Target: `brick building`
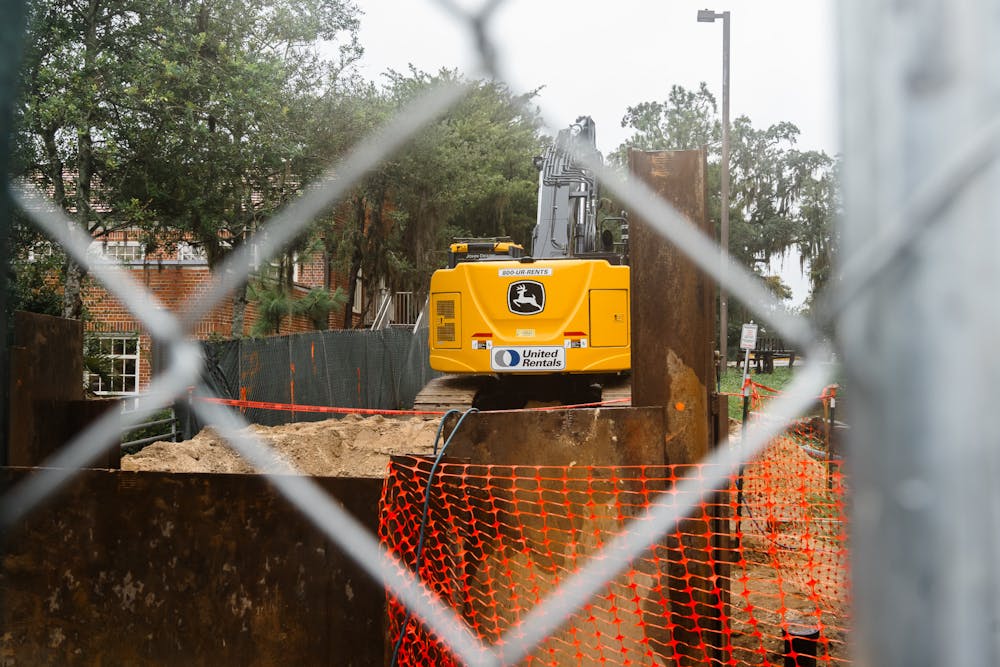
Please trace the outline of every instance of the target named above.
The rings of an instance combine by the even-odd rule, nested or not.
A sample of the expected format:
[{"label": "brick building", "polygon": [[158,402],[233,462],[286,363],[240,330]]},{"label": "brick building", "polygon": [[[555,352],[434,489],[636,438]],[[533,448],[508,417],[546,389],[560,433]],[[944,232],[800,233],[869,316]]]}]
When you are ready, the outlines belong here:
[{"label": "brick building", "polygon": [[[97,281],[87,277],[84,284],[83,297],[87,314],[86,329],[96,341],[101,353],[111,359],[113,370],[109,377],[90,376],[90,388],[94,393],[124,395],[139,393],[146,388],[154,371],[154,353],[151,339],[142,323]],[[92,253],[118,259],[135,281],[155,295],[165,309],[179,313],[184,306],[207,292],[211,279],[211,272],[204,255],[191,245],[180,243],[172,251],[161,251],[147,258],[136,233],[114,232],[92,244]],[[332,291],[339,285],[346,285],[346,279],[328,271],[322,256],[316,256],[294,266],[292,298],[303,298],[312,288],[327,287]],[[196,325],[194,335],[199,339],[230,338],[232,331],[232,301],[227,299]],[[313,323],[304,315],[288,315],[282,319],[278,334],[298,333],[315,330]],[[244,335],[248,335],[258,318],[257,304],[251,300],[246,307]],[[355,295],[355,306],[351,326],[359,326],[363,317],[363,291],[359,287]],[[328,314],[327,328],[344,328],[343,309],[335,309]]]}]

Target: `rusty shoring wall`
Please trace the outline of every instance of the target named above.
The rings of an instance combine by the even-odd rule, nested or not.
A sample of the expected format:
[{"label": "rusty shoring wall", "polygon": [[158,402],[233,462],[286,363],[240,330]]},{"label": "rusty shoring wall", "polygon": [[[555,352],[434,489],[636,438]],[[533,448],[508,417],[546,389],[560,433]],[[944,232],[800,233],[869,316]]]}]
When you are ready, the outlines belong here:
[{"label": "rusty shoring wall", "polygon": [[[539,411],[509,411],[474,413],[467,416],[454,436],[447,452],[448,456],[468,460],[477,464],[566,466],[571,465],[660,465],[664,463],[661,442],[663,427],[660,409],[605,408]],[[457,418],[452,418],[448,424],[453,425]]]},{"label": "rusty shoring wall", "polygon": [[[635,215],[631,225],[632,400],[633,406],[662,406],[664,414],[666,462],[670,464],[693,464],[703,459],[718,437],[713,412],[719,409],[713,397],[714,375],[715,286],[685,254],[645,224],[641,216]],[[720,528],[721,516],[700,527],[687,520],[681,532],[684,542],[668,545],[675,555],[670,565],[672,618],[678,665],[700,665],[704,655],[695,649],[702,634],[710,637],[709,643],[716,648],[714,659],[725,662],[724,631],[718,610],[726,603],[708,592],[717,573],[707,564],[718,561],[708,557],[713,547],[693,537]],[[629,174],[642,181],[706,234],[711,235],[707,212],[705,151],[629,151]],[[704,611],[700,628],[682,610],[696,607]],[[704,550],[705,558],[690,558],[700,549]]]},{"label": "rusty shoring wall", "polygon": [[[590,410],[516,411],[471,414],[467,416],[447,452],[448,456],[485,465],[526,466],[656,466],[667,462],[669,454],[664,442],[668,429],[665,423],[666,411],[657,405],[646,407]],[[684,665],[700,664],[705,654],[703,646],[707,644],[714,658],[722,662],[726,660],[726,641],[719,616],[729,599],[724,593],[721,601],[715,593],[715,574],[725,575],[728,541],[720,539],[709,544],[702,538],[712,529],[720,532],[723,526],[722,520],[714,520],[711,527],[691,521],[685,522],[684,544],[679,543],[676,537],[667,538],[662,546],[675,556],[662,574],[670,583],[671,604],[679,611],[672,616],[675,638],[662,635],[657,623],[645,623],[649,645],[662,660],[675,660]],[[528,508],[516,521],[521,528],[538,535],[544,534],[544,512]],[[707,448],[709,427],[708,393],[697,404],[706,439],[702,446]],[[595,524],[578,528],[581,535],[608,528],[607,521],[594,519]],[[686,452],[689,432],[678,433],[677,444]],[[566,507],[566,513],[587,516],[583,508]],[[698,625],[692,621],[691,609],[697,609]],[[471,493],[472,486],[464,486],[460,493]],[[703,553],[702,559],[691,559],[692,553]],[[556,491],[561,482],[553,481],[551,491]],[[463,485],[474,485],[476,480],[463,480]],[[696,593],[687,594],[689,581]],[[721,569],[713,573],[711,562]],[[503,504],[503,498],[493,498],[496,503]]]},{"label": "rusty shoring wall", "polygon": [[[10,425],[6,460],[8,465],[25,467],[39,465],[106,410],[119,408],[116,400],[85,400],[83,385],[83,329],[80,321],[20,311],[15,313],[14,341],[10,351]],[[94,464],[101,467],[118,467],[121,453],[113,447]]]},{"label": "rusty shoring wall", "polygon": [[[634,215],[631,222],[632,310],[632,343],[633,355],[632,404],[636,406],[664,406],[668,434],[667,457],[670,464],[696,463],[704,457],[710,446],[710,394],[714,385],[713,365],[715,288],[711,280],[700,272],[686,255],[647,226],[639,215]],[[636,151],[629,151],[630,174],[645,183],[703,231],[710,235],[707,217],[705,183],[705,151]]]},{"label": "rusty shoring wall", "polygon": [[[7,534],[0,580],[3,635],[0,639],[0,654],[20,664],[105,665],[147,664],[168,665],[378,665],[383,660],[384,591],[331,544],[296,509],[274,491],[264,476],[133,472],[83,470],[68,487]],[[318,478],[318,482],[371,530],[376,530],[381,479]],[[0,492],[36,470],[0,469]]]}]

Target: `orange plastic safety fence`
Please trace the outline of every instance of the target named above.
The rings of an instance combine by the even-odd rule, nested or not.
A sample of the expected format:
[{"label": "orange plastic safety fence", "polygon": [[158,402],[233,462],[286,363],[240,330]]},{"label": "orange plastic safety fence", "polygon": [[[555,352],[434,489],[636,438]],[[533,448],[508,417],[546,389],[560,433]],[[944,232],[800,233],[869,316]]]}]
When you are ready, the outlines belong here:
[{"label": "orange plastic safety fence", "polygon": [[[727,665],[784,664],[786,632],[813,634],[808,647],[820,665],[847,663],[847,558],[844,516],[844,483],[838,468],[814,457],[819,447],[803,447],[798,439],[811,437],[793,432],[773,444],[673,533],[664,536],[533,652],[524,665],[599,664],[630,665],[669,665],[675,657]],[[490,466],[443,462],[432,479],[419,570],[420,577],[464,618],[470,629],[485,643],[495,643],[533,608],[652,503],[674,503],[673,486],[681,477],[704,474],[703,466],[577,467]],[[406,457],[392,462],[384,491],[379,531],[382,542],[406,567],[415,568],[431,459]],[[396,661],[400,665],[457,665],[447,650],[398,604],[390,598],[390,635],[393,642],[403,633]]]},{"label": "orange plastic safety fence", "polygon": [[[780,395],[782,391],[758,382],[748,375],[744,380],[740,393],[723,393],[732,399],[739,400],[745,395],[750,398],[750,410],[757,411],[762,409],[766,401]],[[825,412],[829,410],[832,401],[837,398],[838,385],[834,384],[825,387],[816,400],[823,406]]]}]

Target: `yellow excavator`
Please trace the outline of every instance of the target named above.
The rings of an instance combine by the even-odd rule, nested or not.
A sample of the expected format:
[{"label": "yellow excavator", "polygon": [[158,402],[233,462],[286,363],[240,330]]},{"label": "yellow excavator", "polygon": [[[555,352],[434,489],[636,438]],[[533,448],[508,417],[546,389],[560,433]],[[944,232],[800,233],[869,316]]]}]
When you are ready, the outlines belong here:
[{"label": "yellow excavator", "polygon": [[448,267],[436,271],[431,278],[428,315],[430,367],[447,375],[433,380],[416,396],[415,409],[476,407],[483,410],[520,408],[529,403],[593,404],[614,394],[627,396],[627,376],[631,367],[628,227],[625,215],[599,218],[600,192],[594,176],[578,162],[583,153],[598,159],[594,121],[585,115],[559,134],[543,155],[533,160],[539,171],[539,197],[530,255],[510,238],[458,239],[450,246]]}]

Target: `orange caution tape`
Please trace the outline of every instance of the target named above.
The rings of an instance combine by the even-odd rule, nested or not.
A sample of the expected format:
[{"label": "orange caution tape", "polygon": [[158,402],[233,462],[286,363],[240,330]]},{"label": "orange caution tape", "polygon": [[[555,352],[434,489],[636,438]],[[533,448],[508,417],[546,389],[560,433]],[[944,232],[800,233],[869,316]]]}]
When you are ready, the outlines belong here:
[{"label": "orange caution tape", "polygon": [[282,411],[317,413],[346,414],[389,415],[443,415],[444,411],[426,411],[350,408],[329,406],[318,406],[245,400],[227,399],[212,397],[196,397],[198,400],[235,407],[243,409],[248,408]]},{"label": "orange caution tape", "polygon": [[[281,411],[315,413],[379,415],[438,416],[444,415],[446,411],[374,409],[355,408],[294,404],[260,401],[229,399],[214,397],[194,397],[202,401],[236,407],[244,411],[248,408]],[[619,398],[606,401],[580,404],[536,407],[528,410],[542,411],[589,407],[597,407],[627,402],[630,398]],[[245,391],[241,391],[241,395],[245,395]]]}]

